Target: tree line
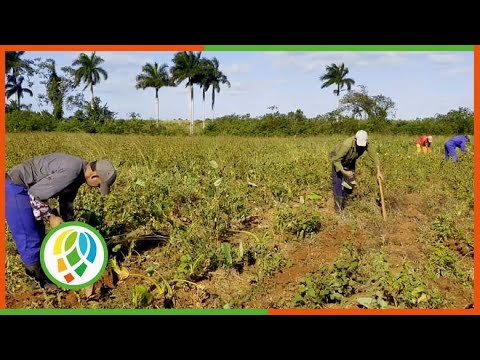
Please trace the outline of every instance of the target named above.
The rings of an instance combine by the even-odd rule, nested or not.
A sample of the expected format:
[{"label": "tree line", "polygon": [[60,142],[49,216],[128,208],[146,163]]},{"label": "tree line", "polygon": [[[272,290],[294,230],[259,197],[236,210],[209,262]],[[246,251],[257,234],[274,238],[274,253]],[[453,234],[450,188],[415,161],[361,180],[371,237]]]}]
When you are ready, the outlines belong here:
[{"label": "tree line", "polygon": [[[440,135],[473,134],[473,111],[466,108],[461,108],[431,117],[413,120],[383,120],[379,118],[363,118],[340,115],[336,111],[313,118],[307,118],[300,109],[283,115],[277,111],[258,117],[234,114],[220,117],[213,121],[208,122],[204,129],[202,121],[194,121],[194,133],[200,135],[272,136],[310,136],[326,134],[340,134],[351,135],[361,128],[372,133],[417,135],[421,134]],[[181,121],[163,121],[157,126],[153,121],[144,121],[134,117],[112,121],[96,122],[88,118],[81,119],[73,118],[68,121],[57,120],[49,112],[14,111],[7,114],[7,132],[50,131],[72,132],[77,131],[93,133],[130,134],[170,135],[190,135],[190,126]]]},{"label": "tree line", "polygon": [[[101,65],[106,61],[94,52],[89,55],[83,52],[72,62],[72,66],[63,67],[57,72],[55,60],[48,59],[42,62],[40,58],[32,60],[23,59],[24,51],[6,52],[6,98],[17,97],[6,106],[7,113],[17,110],[30,110],[28,106],[21,104],[21,100],[26,93],[33,97],[33,91],[24,85],[25,76],[30,77],[36,74],[42,79],[41,84],[45,86],[46,94],[39,94],[39,99],[43,104],[53,106],[53,119],[62,120],[64,116],[64,105],[69,110],[77,108],[74,118],[79,119],[86,117],[92,119],[94,123],[98,120],[102,122],[107,119],[113,120],[115,113],[110,111],[106,105],[102,106],[99,98],[94,96],[94,87],[108,79],[107,71]],[[190,103],[190,134],[193,134],[194,110],[194,85],[198,85],[202,91],[204,128],[205,124],[205,100],[207,91],[211,89],[211,107],[214,119],[215,93],[219,93],[222,85],[230,86],[227,76],[221,71],[218,59],[201,58],[201,52],[184,51],[176,53],[172,59],[173,65],[169,68],[168,64],[147,63],[142,67],[141,72],[136,78],[135,88],[144,90],[148,88],[154,89],[157,108],[157,119],[156,126],[159,127],[160,111],[159,90],[163,87],[176,87],[186,80],[186,85],[189,89]],[[82,92],[75,92],[80,85],[85,85],[82,91],[89,89],[91,94],[89,104],[84,100]],[[30,81],[28,86],[33,86]]]}]

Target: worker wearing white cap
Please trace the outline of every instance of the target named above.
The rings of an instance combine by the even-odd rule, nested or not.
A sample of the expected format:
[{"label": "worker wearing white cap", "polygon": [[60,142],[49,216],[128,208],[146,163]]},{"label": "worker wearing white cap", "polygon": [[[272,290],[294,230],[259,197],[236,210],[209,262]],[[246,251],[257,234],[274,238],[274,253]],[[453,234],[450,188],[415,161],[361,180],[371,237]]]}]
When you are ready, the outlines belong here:
[{"label": "worker wearing white cap", "polygon": [[354,176],[356,161],[365,151],[371,160],[375,163],[377,171],[377,177],[383,181],[383,176],[380,168],[380,164],[378,158],[374,152],[369,149],[368,134],[363,130],[359,130],[354,136],[348,138],[340,144],[335,147],[330,154],[330,160],[332,163],[332,182],[335,205],[335,209],[339,211],[343,210],[346,198],[351,194],[354,185],[356,185]]}]

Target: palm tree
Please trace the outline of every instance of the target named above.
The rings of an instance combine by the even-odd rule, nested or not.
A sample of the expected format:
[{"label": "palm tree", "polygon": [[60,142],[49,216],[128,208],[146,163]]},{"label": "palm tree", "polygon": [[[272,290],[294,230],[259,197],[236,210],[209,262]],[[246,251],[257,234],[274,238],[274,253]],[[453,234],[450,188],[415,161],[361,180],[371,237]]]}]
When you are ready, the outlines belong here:
[{"label": "palm tree", "polygon": [[154,64],[146,63],[142,68],[142,73],[136,77],[137,84],[136,85],[136,89],[145,89],[150,87],[155,89],[155,93],[157,108],[157,128],[159,125],[159,99],[158,92],[161,87],[168,86],[172,85],[167,70],[169,65],[163,64],[159,67],[156,61]]},{"label": "palm tree", "polygon": [[206,116],[205,107],[205,98],[206,92],[211,84],[210,79],[206,75],[202,80],[201,84],[202,92],[202,98],[203,116],[203,126],[202,124],[203,130],[205,127]]},{"label": "palm tree", "polygon": [[189,87],[190,95],[190,135],[193,135],[194,109],[194,95],[193,86],[198,80],[198,75],[201,69],[200,62],[201,52],[195,53],[190,51],[185,53],[185,51],[176,53],[173,59],[174,66],[170,70],[172,75],[172,79],[175,85],[179,85],[183,80],[187,79],[186,87]]},{"label": "palm tree", "polygon": [[92,110],[94,107],[94,94],[93,87],[101,81],[101,74],[106,81],[108,78],[108,73],[102,68],[98,66],[104,62],[102,58],[97,56],[95,52],[93,52],[90,57],[86,53],[81,53],[77,59],[72,63],[72,66],[80,66],[74,71],[75,81],[75,85],[78,86],[81,82],[85,82],[86,85],[83,90],[90,86],[91,96],[91,104]]},{"label": "palm tree", "polygon": [[331,63],[333,64],[326,66],[326,73],[320,77],[320,80],[325,82],[322,85],[322,89],[330,86],[334,84],[337,85],[337,89],[332,92],[337,95],[337,111],[339,107],[339,97],[341,89],[346,85],[349,92],[352,86],[356,83],[353,79],[344,77],[349,73],[349,69],[344,66],[344,63],[339,65]]},{"label": "palm tree", "polygon": [[212,119],[215,119],[214,107],[215,103],[215,90],[218,94],[220,91],[220,84],[226,84],[229,88],[231,85],[229,81],[228,82],[227,76],[222,73],[219,69],[219,62],[215,57],[210,61],[210,65],[207,73],[208,79],[205,83],[204,89],[205,93],[211,85],[212,87]]},{"label": "palm tree", "polygon": [[33,75],[33,70],[32,66],[33,62],[32,60],[27,60],[21,59],[25,52],[26,51],[11,51],[6,53],[6,60],[5,64],[6,68],[5,67],[6,72],[5,72],[8,76],[9,71],[12,70],[12,74],[16,77],[22,73],[26,73],[29,75]]},{"label": "palm tree", "polygon": [[193,78],[193,82],[199,84],[202,90],[203,124],[203,128],[205,128],[205,118],[206,120],[205,111],[205,98],[206,92],[211,85],[212,77],[213,64],[211,60],[205,58],[200,60],[199,69],[199,74]]},{"label": "palm tree", "polygon": [[33,92],[29,89],[27,88],[23,88],[22,85],[24,78],[23,76],[19,76],[18,78],[13,75],[8,75],[7,78],[6,91],[6,95],[7,99],[11,97],[12,95],[16,94],[17,98],[17,103],[18,109],[21,109],[21,104],[19,99],[23,97],[23,93],[27,93],[31,96],[33,96]]}]

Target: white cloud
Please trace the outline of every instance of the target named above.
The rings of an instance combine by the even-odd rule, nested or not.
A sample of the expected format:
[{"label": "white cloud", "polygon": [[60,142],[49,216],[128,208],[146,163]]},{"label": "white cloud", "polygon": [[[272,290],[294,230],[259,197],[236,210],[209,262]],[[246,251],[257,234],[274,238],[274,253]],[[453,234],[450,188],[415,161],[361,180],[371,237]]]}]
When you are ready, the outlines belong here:
[{"label": "white cloud", "polygon": [[439,66],[465,63],[465,54],[438,52],[393,51],[383,52],[292,52],[281,51],[283,52],[265,52],[267,58],[270,58],[274,66],[279,67],[295,67],[307,72],[319,72],[324,71],[326,66],[332,63],[338,63],[343,62],[350,66],[367,67],[390,66],[397,66],[410,64],[419,59],[425,59]]},{"label": "white cloud", "polygon": [[142,56],[138,56],[138,54],[132,53],[107,52],[97,52],[96,54],[101,57],[105,60],[105,65],[117,67],[124,67],[133,65],[138,66],[141,70],[141,66],[145,65],[145,63],[149,62],[153,63],[155,60],[151,57]]},{"label": "white cloud", "polygon": [[456,64],[464,62],[464,57],[459,54],[445,53],[429,53],[428,55],[428,59],[435,63],[442,64],[450,65],[451,64]]},{"label": "white cloud", "polygon": [[[466,67],[453,67],[448,69],[447,72],[450,75],[456,75],[469,74],[473,74],[473,68],[464,66]],[[473,79],[472,80],[473,82]]]},{"label": "white cloud", "polygon": [[448,76],[453,75],[458,75],[469,74],[469,73],[473,75],[473,66],[465,66],[466,62],[466,54],[450,53],[443,53],[438,52],[434,53],[428,53],[428,59],[438,71]]},{"label": "white cloud", "polygon": [[407,63],[409,60],[408,54],[401,52],[271,52],[266,54],[268,58],[272,59],[273,65],[277,67],[294,66],[306,72],[319,72],[324,71],[326,66],[335,63],[343,62],[347,64],[364,67],[370,67],[384,65],[398,65]]},{"label": "white cloud", "polygon": [[235,63],[226,65],[225,66],[222,70],[223,73],[227,75],[227,77],[231,74],[245,74],[250,73],[252,69],[252,65],[251,64],[241,63]]},{"label": "white cloud", "polygon": [[136,77],[140,72],[131,66],[123,70],[117,69],[111,69],[105,68],[108,73],[108,80],[103,80],[95,87],[103,92],[108,93],[121,93],[126,91],[124,90],[135,89]]},{"label": "white cloud", "polygon": [[248,85],[233,81],[230,88],[228,88],[228,86],[222,88],[221,91],[225,93],[226,95],[233,96],[243,95],[248,93]]}]

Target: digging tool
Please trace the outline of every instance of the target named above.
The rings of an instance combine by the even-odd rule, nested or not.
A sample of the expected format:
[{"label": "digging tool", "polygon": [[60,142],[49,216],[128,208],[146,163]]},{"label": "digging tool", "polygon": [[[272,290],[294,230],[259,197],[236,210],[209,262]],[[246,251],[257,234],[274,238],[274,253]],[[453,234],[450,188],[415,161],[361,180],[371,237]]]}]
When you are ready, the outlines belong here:
[{"label": "digging tool", "polygon": [[381,201],[382,213],[384,221],[386,220],[386,211],[384,197],[382,183],[381,179],[378,176],[377,179],[379,185]]}]

